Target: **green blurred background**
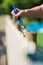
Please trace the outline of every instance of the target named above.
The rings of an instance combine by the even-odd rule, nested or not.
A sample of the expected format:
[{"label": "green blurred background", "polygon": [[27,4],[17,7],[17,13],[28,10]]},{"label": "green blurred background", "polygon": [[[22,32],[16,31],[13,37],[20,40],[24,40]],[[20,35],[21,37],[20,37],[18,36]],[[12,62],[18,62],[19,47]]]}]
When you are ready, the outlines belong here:
[{"label": "green blurred background", "polygon": [[10,14],[12,4],[13,5],[14,5],[21,9],[31,8],[35,6],[39,5],[43,3],[43,0],[0,0],[0,14]]},{"label": "green blurred background", "polygon": [[[42,4],[43,2],[43,0],[0,0],[0,16],[3,15],[10,15],[11,17],[12,5],[14,5],[18,8],[23,9],[31,8]],[[25,25],[26,26],[27,26],[33,23],[39,23],[37,22],[42,23],[43,23],[43,19],[34,19],[24,18],[23,21]],[[43,46],[43,34],[39,34],[38,32],[37,36],[37,40],[38,46],[39,44],[42,48]],[[2,25],[0,24],[1,27]],[[1,28],[0,26],[0,30]],[[3,24],[4,24],[4,23],[3,22]]]}]

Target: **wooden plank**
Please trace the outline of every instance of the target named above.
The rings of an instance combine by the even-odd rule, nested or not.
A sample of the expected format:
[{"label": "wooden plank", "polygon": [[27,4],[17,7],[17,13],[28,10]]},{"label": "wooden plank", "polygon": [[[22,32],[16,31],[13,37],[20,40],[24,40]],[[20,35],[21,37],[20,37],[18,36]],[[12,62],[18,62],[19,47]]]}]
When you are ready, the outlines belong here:
[{"label": "wooden plank", "polygon": [[[8,65],[27,65],[27,64],[31,65],[31,61],[30,58],[27,58],[27,54],[29,53],[33,53],[31,54],[35,53],[36,47],[34,43],[32,41],[28,41],[22,34],[19,30],[18,32],[18,30],[14,24],[13,23],[9,16],[6,16],[5,20],[6,18],[5,22],[6,20],[6,31],[5,29],[6,35],[6,41],[7,53]],[[32,44],[30,43],[32,42]]]}]

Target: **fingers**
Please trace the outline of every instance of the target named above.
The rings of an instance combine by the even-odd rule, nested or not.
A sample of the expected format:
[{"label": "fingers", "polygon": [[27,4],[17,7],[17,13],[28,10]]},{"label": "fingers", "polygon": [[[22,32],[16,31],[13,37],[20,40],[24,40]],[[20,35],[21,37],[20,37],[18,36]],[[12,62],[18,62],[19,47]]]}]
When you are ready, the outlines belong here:
[{"label": "fingers", "polygon": [[12,15],[15,20],[17,20],[20,15],[20,10],[20,9],[17,8],[17,9],[19,12],[18,14],[15,14],[14,11],[14,9],[11,13]]},{"label": "fingers", "polygon": [[22,10],[21,10],[17,8],[18,12],[19,11],[16,15],[14,12],[14,9],[11,13],[12,15],[15,20],[17,20],[19,16],[21,19],[22,15]]},{"label": "fingers", "polygon": [[17,14],[14,13],[14,9],[11,13],[14,19],[17,20],[18,18]]}]

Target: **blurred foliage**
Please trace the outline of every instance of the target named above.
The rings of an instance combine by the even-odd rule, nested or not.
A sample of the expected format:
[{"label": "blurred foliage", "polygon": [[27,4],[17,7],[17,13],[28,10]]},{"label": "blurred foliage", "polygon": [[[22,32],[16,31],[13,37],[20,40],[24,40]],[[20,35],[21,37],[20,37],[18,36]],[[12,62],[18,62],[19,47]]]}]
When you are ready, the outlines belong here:
[{"label": "blurred foliage", "polygon": [[39,47],[43,48],[43,33],[37,33],[37,42]]},{"label": "blurred foliage", "polygon": [[14,5],[21,9],[29,8],[39,5],[43,3],[43,0],[0,0],[0,14],[10,14],[11,8],[12,10],[11,6]]}]

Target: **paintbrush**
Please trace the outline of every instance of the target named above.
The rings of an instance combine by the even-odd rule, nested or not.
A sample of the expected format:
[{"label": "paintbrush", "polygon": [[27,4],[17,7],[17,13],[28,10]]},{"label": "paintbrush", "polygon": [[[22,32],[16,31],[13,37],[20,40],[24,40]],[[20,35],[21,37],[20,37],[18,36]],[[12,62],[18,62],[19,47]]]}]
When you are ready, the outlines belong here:
[{"label": "paintbrush", "polygon": [[[18,21],[22,29],[23,34],[24,33],[27,32],[27,31],[24,24],[23,23],[23,22],[20,17],[18,17]],[[19,12],[15,6],[13,6],[14,13],[17,14]]]},{"label": "paintbrush", "polygon": [[[30,53],[35,53],[36,49],[36,46],[34,41],[33,40],[33,34],[35,33],[31,33],[27,31],[25,25],[24,26],[23,22],[20,17],[18,17],[18,21],[22,29],[23,34],[25,37],[25,39],[23,43],[24,45],[23,47],[26,51],[27,48],[30,49]],[[15,6],[13,6],[14,13],[17,14],[19,12]],[[27,40],[25,44],[24,44],[25,40]],[[26,44],[28,46],[25,47]],[[26,52],[27,54],[27,51]]]}]

